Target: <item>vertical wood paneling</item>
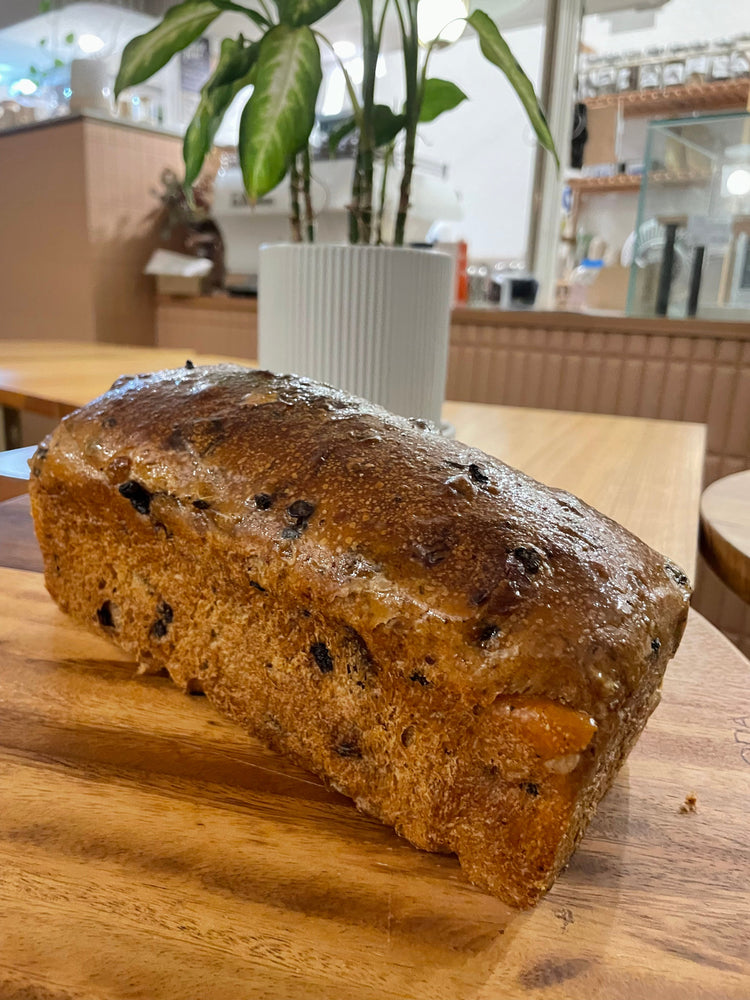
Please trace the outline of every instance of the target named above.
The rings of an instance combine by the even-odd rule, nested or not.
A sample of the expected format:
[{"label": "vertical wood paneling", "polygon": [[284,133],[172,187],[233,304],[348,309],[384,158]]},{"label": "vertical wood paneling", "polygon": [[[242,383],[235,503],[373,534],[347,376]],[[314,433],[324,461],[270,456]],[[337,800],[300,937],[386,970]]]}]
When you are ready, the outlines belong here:
[{"label": "vertical wood paneling", "polygon": [[661,397],[659,403],[659,414],[660,419],[681,420],[684,408],[684,398],[687,390],[688,374],[688,366],[686,362],[669,358],[666,362],[665,377]]},{"label": "vertical wood paneling", "polygon": [[645,362],[640,389],[637,410],[643,417],[658,418],[663,395],[666,372],[666,366],[663,361],[650,359]]},{"label": "vertical wood paneling", "polygon": [[640,389],[644,368],[644,360],[627,358],[623,365],[615,412],[620,415],[637,415],[640,395]]},{"label": "vertical wood paneling", "polygon": [[597,392],[600,381],[603,359],[592,352],[588,352],[583,361],[578,397],[578,405],[574,408],[583,412],[596,412]]}]

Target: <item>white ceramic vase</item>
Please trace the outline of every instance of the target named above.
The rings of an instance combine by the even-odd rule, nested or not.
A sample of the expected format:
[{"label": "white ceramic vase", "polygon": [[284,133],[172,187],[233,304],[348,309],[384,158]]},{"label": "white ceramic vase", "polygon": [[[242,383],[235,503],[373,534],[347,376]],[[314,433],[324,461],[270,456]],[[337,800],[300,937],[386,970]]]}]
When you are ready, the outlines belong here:
[{"label": "white ceramic vase", "polygon": [[393,412],[439,422],[445,387],[452,292],[452,261],[448,255],[422,249],[316,244],[274,244],[261,247],[258,290],[259,361],[262,367],[279,373],[290,372],[314,378],[382,405]]}]

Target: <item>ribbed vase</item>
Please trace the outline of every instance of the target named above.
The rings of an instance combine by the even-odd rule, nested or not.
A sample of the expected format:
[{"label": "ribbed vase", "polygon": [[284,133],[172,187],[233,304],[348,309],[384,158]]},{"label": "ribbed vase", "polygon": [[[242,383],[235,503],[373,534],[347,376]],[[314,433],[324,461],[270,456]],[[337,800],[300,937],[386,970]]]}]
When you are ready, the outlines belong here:
[{"label": "ribbed vase", "polygon": [[259,364],[277,373],[290,372],[310,377],[376,402],[393,412],[439,422],[444,395],[448,351],[453,264],[449,255],[421,249],[314,244],[277,244],[261,247],[258,293]]}]

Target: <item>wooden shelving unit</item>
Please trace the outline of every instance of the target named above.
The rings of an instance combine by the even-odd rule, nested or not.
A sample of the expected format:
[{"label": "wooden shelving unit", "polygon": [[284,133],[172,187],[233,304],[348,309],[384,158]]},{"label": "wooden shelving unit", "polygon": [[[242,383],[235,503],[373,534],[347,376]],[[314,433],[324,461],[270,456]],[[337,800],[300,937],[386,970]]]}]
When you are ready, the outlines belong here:
[{"label": "wooden shelving unit", "polygon": [[[608,177],[594,177],[572,178],[567,182],[573,191],[586,194],[636,192],[640,190],[642,183],[643,175],[633,175],[621,174]],[[706,178],[705,174],[693,172],[678,173],[665,171],[658,171],[649,174],[649,183],[667,186],[688,186],[692,184],[704,182]]]},{"label": "wooden shelving unit", "polygon": [[590,110],[602,110],[618,106],[624,117],[646,116],[650,117],[696,111],[725,110],[743,110],[747,107],[750,94],[750,79],[734,79],[678,86],[657,90],[630,91],[587,99],[585,103]]},{"label": "wooden shelving unit", "polygon": [[595,194],[633,192],[640,190],[642,179],[641,175],[616,175],[607,177],[591,177],[571,178],[566,182],[574,192],[589,194]]}]

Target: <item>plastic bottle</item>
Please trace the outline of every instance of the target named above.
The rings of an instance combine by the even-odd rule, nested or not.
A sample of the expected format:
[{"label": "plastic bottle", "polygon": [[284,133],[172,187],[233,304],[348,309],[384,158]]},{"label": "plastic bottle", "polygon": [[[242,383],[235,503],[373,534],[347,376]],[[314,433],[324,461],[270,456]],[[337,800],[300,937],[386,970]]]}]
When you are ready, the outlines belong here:
[{"label": "plastic bottle", "polygon": [[593,259],[586,256],[574,271],[570,280],[568,296],[568,308],[575,309],[586,309],[588,291],[597,279],[605,262],[601,258]]}]

